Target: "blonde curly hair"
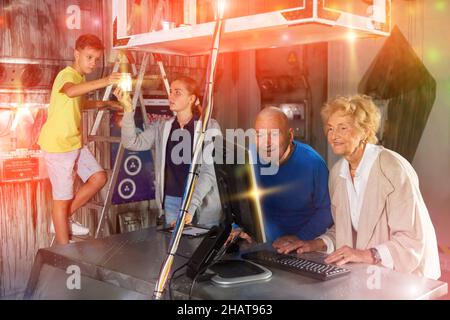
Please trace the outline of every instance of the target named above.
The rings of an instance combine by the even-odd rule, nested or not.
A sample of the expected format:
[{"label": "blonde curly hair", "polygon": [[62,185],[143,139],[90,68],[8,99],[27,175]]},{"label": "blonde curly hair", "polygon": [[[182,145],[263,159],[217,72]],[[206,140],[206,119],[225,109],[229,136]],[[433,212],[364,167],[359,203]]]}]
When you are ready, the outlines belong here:
[{"label": "blonde curly hair", "polygon": [[[354,95],[352,96],[340,96],[329,102],[324,105],[321,110],[321,116],[324,127],[325,128],[331,115],[337,112],[341,112],[345,115],[350,115],[353,119],[356,128],[362,132],[369,132],[365,140],[366,142],[376,144],[378,141],[376,134],[379,130],[381,118],[381,114],[379,109],[375,104],[370,96],[362,95]],[[326,128],[325,133],[326,135]]]}]

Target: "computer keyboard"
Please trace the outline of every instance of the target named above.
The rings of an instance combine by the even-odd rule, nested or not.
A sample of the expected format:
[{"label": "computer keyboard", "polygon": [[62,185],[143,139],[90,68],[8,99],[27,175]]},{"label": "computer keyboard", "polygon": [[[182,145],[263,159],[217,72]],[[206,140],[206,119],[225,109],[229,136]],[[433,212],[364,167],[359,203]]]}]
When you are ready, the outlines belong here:
[{"label": "computer keyboard", "polygon": [[332,265],[312,261],[289,255],[281,254],[272,251],[264,250],[263,251],[253,252],[242,255],[242,258],[264,265],[289,271],[300,274],[304,276],[313,278],[324,281],[336,278],[350,273],[350,270]]}]

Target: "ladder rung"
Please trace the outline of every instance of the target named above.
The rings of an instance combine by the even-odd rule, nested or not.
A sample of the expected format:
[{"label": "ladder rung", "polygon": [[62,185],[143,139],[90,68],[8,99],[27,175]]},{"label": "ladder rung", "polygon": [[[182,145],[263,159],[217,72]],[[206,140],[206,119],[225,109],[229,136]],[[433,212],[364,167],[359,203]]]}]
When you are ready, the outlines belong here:
[{"label": "ladder rung", "polygon": [[102,142],[119,143],[120,143],[121,139],[121,137],[111,136],[103,136],[95,135],[91,135],[89,136],[88,137],[88,141]]},{"label": "ladder rung", "polygon": [[[103,109],[97,111],[101,111],[108,112],[113,111],[113,110],[106,108],[101,108]],[[89,113],[87,112],[93,111],[93,109],[82,109],[81,111],[84,113]],[[96,111],[98,110],[95,110]]]},{"label": "ladder rung", "polygon": [[96,201],[91,201],[85,204],[86,209],[87,208],[90,209],[102,209],[104,207],[104,203]]},{"label": "ladder rung", "polygon": [[72,235],[72,240],[76,242],[91,240],[95,239],[94,238],[94,237],[89,235],[79,236]]}]

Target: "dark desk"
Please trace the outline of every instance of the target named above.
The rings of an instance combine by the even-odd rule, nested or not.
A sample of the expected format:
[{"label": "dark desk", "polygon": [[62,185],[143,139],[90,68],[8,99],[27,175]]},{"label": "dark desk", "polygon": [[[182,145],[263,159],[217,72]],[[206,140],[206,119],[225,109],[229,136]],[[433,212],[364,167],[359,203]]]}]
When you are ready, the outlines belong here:
[{"label": "dark desk", "polygon": [[[168,247],[170,235],[156,231],[155,227],[144,230],[111,236],[107,238],[42,249],[38,252],[26,293],[26,298],[33,299],[151,299],[163,260]],[[349,276],[328,281],[322,282],[287,272],[271,268],[273,275],[269,280],[226,287],[215,285],[210,282],[197,283],[193,291],[193,299],[373,299],[432,299],[447,294],[447,283],[422,278],[411,275],[402,274],[380,267],[380,289],[370,290],[366,283],[370,276],[368,266],[359,264],[347,266],[353,270]],[[182,265],[193,252],[201,240],[200,238],[190,239],[183,236],[172,271]],[[174,298],[183,299],[187,297],[191,284],[191,280],[183,276],[173,283]],[[80,289],[68,288],[67,283],[71,274],[65,273],[71,265],[80,269],[81,274]],[[309,254],[314,258],[321,259],[320,254]]]}]

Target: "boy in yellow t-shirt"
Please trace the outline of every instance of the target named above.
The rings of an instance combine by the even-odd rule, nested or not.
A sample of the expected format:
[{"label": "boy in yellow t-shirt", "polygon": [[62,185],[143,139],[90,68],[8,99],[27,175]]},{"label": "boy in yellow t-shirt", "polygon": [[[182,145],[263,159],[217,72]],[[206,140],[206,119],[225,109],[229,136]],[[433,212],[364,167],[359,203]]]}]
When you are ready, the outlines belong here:
[{"label": "boy in yellow t-shirt", "polygon": [[[102,108],[109,107],[121,109],[120,104],[114,101],[100,101],[84,100],[82,96],[91,91],[105,87],[111,84],[118,84],[120,79],[120,73],[114,73],[107,77],[91,81],[86,81],[85,76],[94,70],[102,54],[104,48],[100,39],[94,35],[86,34],[78,38],[75,45],[73,65],[65,68],[56,76],[52,89],[47,120],[42,129],[38,142],[44,152],[44,158],[52,187],[53,199],[53,204],[51,232],[56,232],[56,243],[61,244],[68,244],[70,234],[79,235],[87,234],[89,229],[70,219],[71,215],[93,197],[105,184],[107,180],[107,175],[86,146],[83,146],[81,122],[83,109]],[[74,196],[74,170],[78,174],[84,183]]]}]

